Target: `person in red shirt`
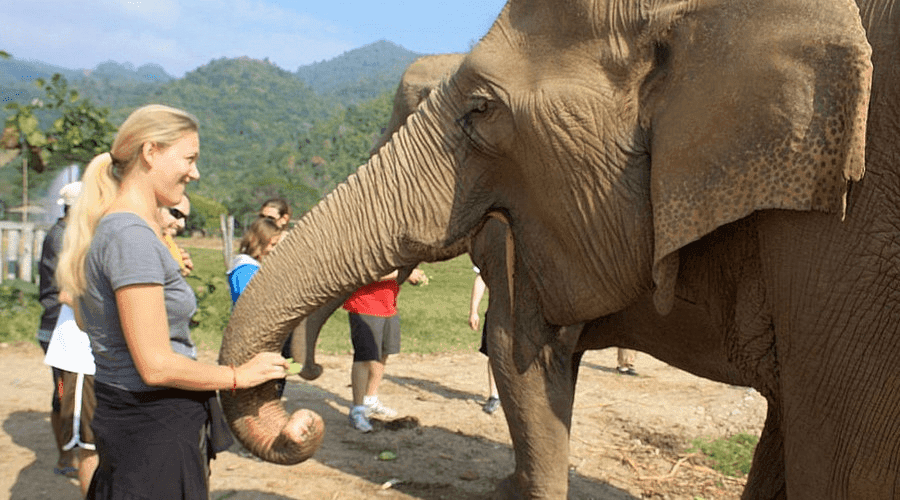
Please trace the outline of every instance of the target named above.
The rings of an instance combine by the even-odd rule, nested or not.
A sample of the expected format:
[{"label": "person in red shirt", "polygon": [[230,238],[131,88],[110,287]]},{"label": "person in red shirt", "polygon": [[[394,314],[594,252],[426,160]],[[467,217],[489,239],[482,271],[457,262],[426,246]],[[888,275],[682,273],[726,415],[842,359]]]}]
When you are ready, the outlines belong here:
[{"label": "person in red shirt", "polygon": [[[351,380],[353,403],[349,416],[351,426],[362,432],[369,432],[373,429],[368,417],[375,415],[387,418],[393,418],[397,415],[396,411],[383,405],[378,398],[377,391],[383,377],[385,365],[388,355],[400,352],[400,319],[397,310],[397,297],[401,286],[397,281],[398,271],[394,271],[377,282],[361,287],[346,300],[343,306],[349,313],[351,340],[354,350],[354,356],[351,371]],[[412,284],[427,283],[427,276],[419,269],[415,269],[406,280]]]}]

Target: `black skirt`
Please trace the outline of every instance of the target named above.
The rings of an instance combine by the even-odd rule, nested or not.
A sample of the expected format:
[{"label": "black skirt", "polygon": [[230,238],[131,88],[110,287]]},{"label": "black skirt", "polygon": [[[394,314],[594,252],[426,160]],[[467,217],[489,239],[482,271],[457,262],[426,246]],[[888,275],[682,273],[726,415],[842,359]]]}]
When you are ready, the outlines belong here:
[{"label": "black skirt", "polygon": [[95,388],[97,407],[91,426],[95,434],[99,464],[91,483],[87,498],[100,500],[115,499],[155,500],[162,499],[208,500],[209,461],[215,457],[215,453],[228,448],[233,441],[225,422],[215,392],[201,392],[172,389],[144,392],[128,392],[96,381]]}]

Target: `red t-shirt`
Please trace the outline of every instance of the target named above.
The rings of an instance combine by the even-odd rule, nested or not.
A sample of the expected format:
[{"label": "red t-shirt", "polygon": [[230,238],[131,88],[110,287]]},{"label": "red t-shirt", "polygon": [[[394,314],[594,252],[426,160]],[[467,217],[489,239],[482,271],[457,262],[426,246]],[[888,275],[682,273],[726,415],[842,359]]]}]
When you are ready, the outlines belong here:
[{"label": "red t-shirt", "polygon": [[397,297],[399,293],[400,287],[395,278],[377,282],[362,287],[352,294],[344,303],[343,308],[348,311],[353,313],[370,315],[382,317],[389,317],[397,314]]}]

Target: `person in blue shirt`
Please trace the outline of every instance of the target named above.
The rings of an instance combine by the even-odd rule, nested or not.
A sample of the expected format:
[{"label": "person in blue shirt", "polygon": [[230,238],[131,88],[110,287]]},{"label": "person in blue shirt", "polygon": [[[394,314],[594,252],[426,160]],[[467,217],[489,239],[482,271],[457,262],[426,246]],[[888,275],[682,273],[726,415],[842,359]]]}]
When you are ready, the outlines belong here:
[{"label": "person in blue shirt", "polygon": [[242,238],[239,249],[239,254],[233,259],[227,272],[232,301],[236,303],[239,297],[251,279],[260,268],[260,262],[275,246],[282,236],[282,231],[271,218],[261,217],[252,223]]}]

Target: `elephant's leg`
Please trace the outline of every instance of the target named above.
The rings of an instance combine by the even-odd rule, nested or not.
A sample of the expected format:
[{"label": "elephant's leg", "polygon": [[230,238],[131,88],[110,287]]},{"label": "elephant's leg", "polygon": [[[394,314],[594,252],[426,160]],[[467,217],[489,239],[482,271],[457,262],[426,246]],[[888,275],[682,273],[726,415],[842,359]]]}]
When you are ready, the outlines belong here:
[{"label": "elephant's leg", "polygon": [[295,328],[291,344],[291,352],[294,359],[303,359],[303,366],[299,376],[307,380],[314,380],[321,376],[323,369],[315,360],[315,350],[317,341],[323,325],[330,317],[343,303],[350,294],[345,294],[327,303],[307,317]]},{"label": "elephant's leg", "polygon": [[754,453],[753,462],[742,497],[743,500],[777,500],[786,498],[784,452],[784,438],[782,432],[780,403],[769,398],[766,422],[758,444]]},{"label": "elephant's leg", "polygon": [[[900,293],[895,285],[898,267],[885,240],[896,248],[895,232],[868,234],[867,217],[882,217],[884,210],[880,200],[866,199],[864,190],[854,201],[853,216],[842,222],[828,218],[825,214],[784,212],[767,213],[759,225],[766,275],[773,297],[781,410],[787,496],[798,498],[893,498],[900,495],[900,368],[900,329],[896,314]],[[884,272],[873,272],[872,260],[883,264]]]},{"label": "elephant's leg", "polygon": [[[490,359],[495,375],[501,400],[515,450],[516,468],[513,476],[502,485],[500,491],[503,498],[566,498],[568,486],[569,437],[578,365],[582,353],[574,353],[571,345],[562,345],[556,342],[546,344],[523,372],[517,369],[515,343],[524,340],[512,336],[510,331],[502,326],[489,329]],[[532,324],[527,328],[540,328],[543,335],[551,338],[559,334],[561,329],[541,322],[536,326]],[[517,325],[520,335],[523,326]],[[487,322],[490,328],[492,318]]]}]

